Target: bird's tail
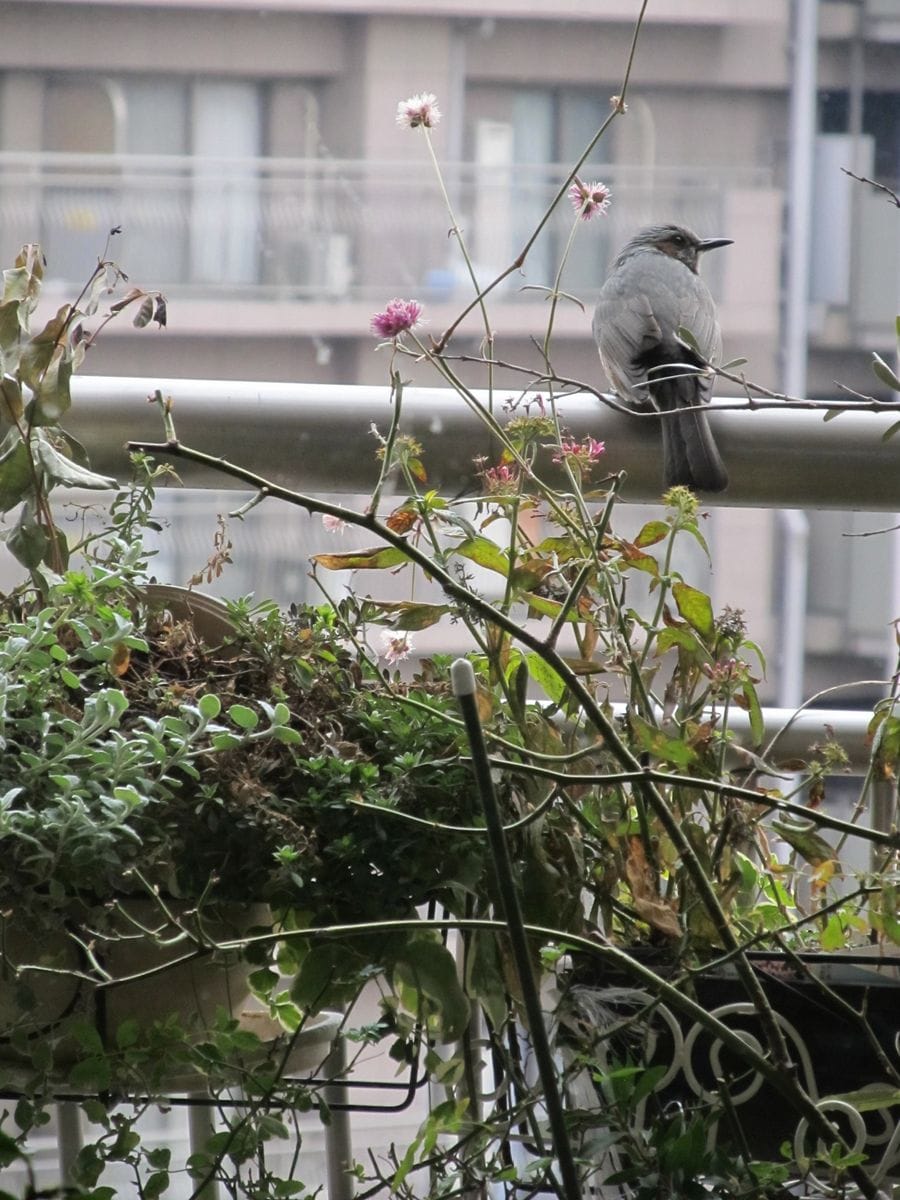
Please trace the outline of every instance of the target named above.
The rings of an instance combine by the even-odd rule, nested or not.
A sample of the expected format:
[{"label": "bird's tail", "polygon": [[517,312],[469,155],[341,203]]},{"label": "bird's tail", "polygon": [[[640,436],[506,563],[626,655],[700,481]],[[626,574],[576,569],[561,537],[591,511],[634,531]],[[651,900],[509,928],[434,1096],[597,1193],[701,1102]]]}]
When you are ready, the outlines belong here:
[{"label": "bird's tail", "polygon": [[651,389],[659,412],[676,413],[661,420],[663,456],[664,484],[666,488],[682,484],[697,492],[719,493],[728,487],[728,475],[712,435],[705,413],[698,407],[704,400],[698,376],[683,376],[659,381]]}]

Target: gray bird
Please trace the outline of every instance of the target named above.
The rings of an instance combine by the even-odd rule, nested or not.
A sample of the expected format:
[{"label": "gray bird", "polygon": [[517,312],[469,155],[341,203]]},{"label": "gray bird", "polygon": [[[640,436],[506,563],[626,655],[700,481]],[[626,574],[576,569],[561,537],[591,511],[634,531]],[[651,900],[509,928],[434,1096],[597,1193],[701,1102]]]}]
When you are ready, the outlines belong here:
[{"label": "gray bird", "polygon": [[[704,360],[717,360],[721,350],[721,336],[712,295],[698,273],[699,256],[706,251],[733,243],[728,238],[701,239],[688,229],[673,224],[644,228],[622,248],[602,289],[594,314],[593,329],[603,367],[617,395],[632,405],[646,408],[650,403],[660,413],[678,413],[661,421],[665,488],[683,484],[698,492],[722,492],[728,485],[728,476],[700,405],[709,402],[713,379],[707,374],[686,374],[670,364],[691,364],[702,368]],[[692,333],[704,359],[675,339],[675,332],[681,325]]]}]

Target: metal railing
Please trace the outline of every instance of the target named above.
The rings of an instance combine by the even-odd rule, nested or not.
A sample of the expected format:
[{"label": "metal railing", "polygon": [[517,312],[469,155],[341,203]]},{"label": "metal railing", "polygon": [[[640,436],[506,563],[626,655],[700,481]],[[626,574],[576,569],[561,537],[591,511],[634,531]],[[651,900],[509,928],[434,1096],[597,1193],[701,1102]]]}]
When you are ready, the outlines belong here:
[{"label": "metal railing", "polygon": [[[281,485],[316,492],[365,492],[375,484],[378,467],[373,451],[372,424],[386,434],[392,411],[388,387],[82,376],[72,380],[73,406],[65,424],[85,444],[95,470],[118,475],[128,469],[124,445],[130,439],[161,440],[162,428],[155,408],[145,401],[157,388],[174,399],[179,437],[210,454],[238,458],[242,465]],[[896,421],[896,413],[848,412],[826,423],[820,412],[784,407],[736,412],[737,398],[713,400],[712,423],[728,464],[731,483],[723,496],[703,502],[740,506],[900,511],[900,437],[884,442],[881,435]],[[430,484],[452,494],[478,488],[473,459],[493,452],[488,434],[452,389],[409,387],[403,394],[403,428],[423,443],[429,463]],[[657,502],[660,494],[659,438],[656,418],[621,413],[584,394],[561,398],[558,405],[565,424],[577,440],[589,435],[606,441],[604,465],[610,471],[628,471],[624,499],[633,502]],[[236,485],[203,469],[181,462],[179,471],[188,486],[228,488]],[[501,416],[507,390],[494,396],[495,411]],[[486,393],[475,394],[486,404]]]},{"label": "metal railing", "polygon": [[[433,302],[471,294],[456,247],[447,240],[448,215],[431,168],[426,162],[402,163],[326,159],[231,158],[0,152],[0,222],[8,239],[41,240],[49,259],[48,278],[63,284],[80,283],[102,249],[109,228],[123,227],[113,251],[132,276],[174,293],[308,300],[383,298],[413,287],[420,300]],[[599,231],[584,239],[566,274],[571,288],[595,290],[626,227],[664,216],[704,230],[720,230],[728,193],[772,186],[771,172],[762,168],[696,169],[607,165],[593,167],[616,193],[616,207]],[[567,165],[548,163],[487,168],[458,162],[445,167],[445,180],[477,268],[485,280],[511,262],[568,173]],[[573,218],[567,204],[561,205],[531,254],[534,275],[550,278]],[[508,298],[537,303],[540,298],[511,282]]]}]

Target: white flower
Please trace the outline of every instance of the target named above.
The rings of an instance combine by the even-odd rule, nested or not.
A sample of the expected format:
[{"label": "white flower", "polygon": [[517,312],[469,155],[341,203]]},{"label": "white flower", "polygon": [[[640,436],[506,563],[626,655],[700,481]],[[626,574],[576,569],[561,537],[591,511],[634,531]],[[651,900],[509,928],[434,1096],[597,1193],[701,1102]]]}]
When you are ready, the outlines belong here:
[{"label": "white flower", "polygon": [[402,631],[382,630],[381,637],[384,648],[380,655],[389,665],[393,665],[409,657],[413,649],[412,637],[408,631]]},{"label": "white flower", "polygon": [[325,513],[322,516],[322,523],[324,528],[328,533],[335,534],[343,534],[347,528],[347,522],[341,518],[333,514]]},{"label": "white flower", "polygon": [[432,93],[420,93],[398,103],[396,119],[397,124],[414,128],[421,126],[431,128],[438,124],[441,118],[441,114],[437,104],[436,96]]}]

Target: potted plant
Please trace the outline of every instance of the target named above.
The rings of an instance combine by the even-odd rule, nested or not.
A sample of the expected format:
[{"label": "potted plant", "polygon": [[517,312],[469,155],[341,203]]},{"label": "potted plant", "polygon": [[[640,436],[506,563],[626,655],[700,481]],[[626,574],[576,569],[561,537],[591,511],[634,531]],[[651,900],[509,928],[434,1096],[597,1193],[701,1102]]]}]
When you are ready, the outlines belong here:
[{"label": "potted plant", "polygon": [[[584,1177],[633,1187],[645,1177],[682,1195],[715,1177],[726,1194],[773,1189],[798,1179],[812,1188],[854,1186],[870,1197],[897,1155],[891,1112],[899,1097],[891,1020],[871,1015],[893,1005],[895,978],[880,966],[897,942],[893,861],[898,837],[858,822],[871,781],[894,771],[898,724],[892,695],[872,715],[873,758],[854,821],[839,821],[820,807],[825,780],[842,762],[840,748],[827,740],[802,763],[781,763],[776,740],[767,748],[757,687],[766,664],[736,608],[715,614],[708,596],[677,568],[682,540],[706,548],[698,499],[681,486],[663,496],[664,511],[628,539],[617,532],[615,509],[627,484],[622,476],[603,476],[603,444],[596,435],[576,441],[564,427],[565,396],[578,385],[553,372],[550,341],[567,254],[586,217],[602,216],[610,199],[602,184],[585,184],[571,173],[574,222],[550,296],[548,328],[539,369],[513,365],[526,382],[518,397],[480,401],[449,349],[458,321],[439,336],[424,336],[417,301],[394,299],[371,323],[391,355],[392,419],[380,436],[381,473],[366,511],[354,512],[287,488],[177,439],[177,398],[159,398],[166,440],[132,445],[135,451],[204,464],[255,490],[267,502],[285,502],[368,531],[374,544],[367,549],[316,555],[317,571],[353,571],[366,598],[343,615],[345,634],[358,645],[365,627],[382,624],[403,648],[417,631],[446,619],[467,629],[492,775],[502,785],[505,831],[536,972],[565,963],[565,992],[557,1015],[575,1067],[599,1078],[606,1104],[582,1107],[562,1122],[586,1129]],[[508,1008],[498,1002],[497,980],[505,981],[514,1011],[535,1039],[532,978],[478,922],[497,918],[501,871],[482,877],[466,910],[469,993],[485,1014],[501,1071],[517,1082],[511,1108],[529,1129],[537,1165],[552,1159],[534,1109],[538,1093],[554,1115],[545,1072],[537,1093],[503,1040]],[[403,432],[403,358],[426,361],[460,396],[493,439],[495,456],[479,464],[480,491],[454,504],[428,488],[428,449]],[[852,1029],[867,1051],[853,1056],[862,1072],[841,1082],[804,1070],[810,1051],[793,1036],[773,972],[802,998],[803,1024],[813,1008],[830,1013],[829,1033]],[[666,1006],[670,1041],[696,1048],[701,1035],[712,1041],[712,1079],[675,1092],[673,1064],[642,1061],[641,1043],[661,1044],[651,1019]],[[460,1159],[462,1186],[478,1189],[512,1168],[474,1137],[478,1152]],[[775,1093],[786,1107],[755,1150],[740,1107],[764,1085],[768,1116]],[[550,1122],[563,1183],[549,1171],[546,1185],[570,1196],[579,1138]],[[854,837],[879,850],[878,869],[853,882],[843,869],[838,845]],[[429,139],[439,116],[433,96],[421,94],[400,105],[399,118]],[[869,972],[841,994],[823,956],[855,951]],[[415,579],[406,602],[373,597],[375,572],[405,570]],[[675,1098],[690,1108],[646,1141],[643,1112]],[[474,565],[496,576],[501,599],[488,602],[468,572]],[[737,758],[732,713],[746,712],[751,732]],[[486,313],[483,368],[489,381],[498,364]],[[787,765],[806,774],[789,792],[772,785]],[[382,516],[385,483],[394,474],[401,498]],[[466,313],[480,308],[508,271],[477,292]],[[464,1054],[460,1065],[470,1110],[477,1108]],[[396,812],[397,827],[419,828],[417,813]],[[475,1136],[457,1113],[461,1144]],[[441,822],[446,835],[460,833],[459,819]],[[451,211],[451,228],[465,255],[464,239]],[[723,1136],[713,1152],[708,1147],[715,1126]],[[477,808],[463,822],[477,834]],[[430,662],[425,678],[447,665]]]},{"label": "potted plant", "polygon": [[[115,482],[95,475],[59,422],[69,404],[67,377],[90,338],[83,326],[95,309],[81,298],[32,337],[27,324],[39,296],[43,257],[32,245],[7,274],[4,396],[8,426],[0,465],[5,510],[19,509],[7,543],[29,572],[28,581],[1,600],[0,678],[4,681],[0,893],[0,1092],[22,1097],[14,1110],[21,1140],[41,1121],[49,1097],[73,1092],[144,1096],[241,1084],[268,1099],[240,1118],[243,1162],[283,1124],[274,1117],[298,1086],[282,1080],[328,1006],[342,1005],[369,977],[385,975],[402,997],[378,1029],[406,1051],[418,1042],[417,1021],[438,1037],[460,1037],[469,1014],[450,951],[417,913],[429,904],[461,913],[482,870],[483,852],[469,835],[397,825],[395,814],[409,811],[464,822],[474,808],[475,789],[461,756],[462,734],[445,715],[455,702],[439,673],[412,686],[386,685],[378,659],[347,635],[358,618],[352,603],[280,613],[270,602],[225,604],[153,581],[144,544],[156,483],[168,472],[135,455],[133,481],[69,543],[48,498],[57,486],[109,489]],[[132,1125],[86,1100],[105,1135],[80,1153],[72,1183],[98,1181],[108,1152],[116,1157],[126,1139],[133,1163],[154,1166]],[[104,258],[85,293],[97,299],[116,283],[118,269]],[[147,302],[161,316],[163,299],[135,291],[128,294],[143,323]],[[225,1158],[224,1149],[192,1167],[202,1180]],[[304,1103],[324,1104],[324,1076]],[[167,1173],[156,1164],[153,1187],[162,1188]],[[17,1139],[5,1139],[3,1154],[18,1155]],[[371,935],[353,929],[376,920]]]}]

